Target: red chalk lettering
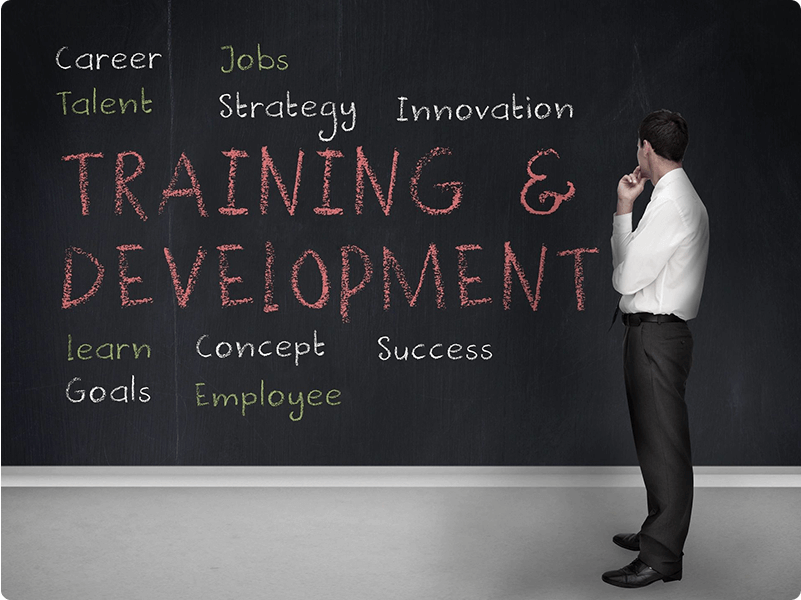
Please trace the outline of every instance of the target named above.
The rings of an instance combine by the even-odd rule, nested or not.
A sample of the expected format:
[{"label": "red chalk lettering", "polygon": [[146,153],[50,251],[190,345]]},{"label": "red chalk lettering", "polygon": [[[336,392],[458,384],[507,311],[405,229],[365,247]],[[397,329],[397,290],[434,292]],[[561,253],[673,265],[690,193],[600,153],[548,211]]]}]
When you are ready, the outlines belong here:
[{"label": "red chalk lettering", "polygon": [[267,313],[277,311],[279,308],[278,304],[273,303],[274,281],[274,276],[273,272],[275,259],[275,255],[272,243],[268,241],[265,244],[265,252],[266,256],[265,265],[265,290],[263,311]]},{"label": "red chalk lettering", "polygon": [[227,252],[240,250],[244,250],[242,246],[233,244],[235,245],[222,245],[217,247],[219,253],[219,264],[221,299],[222,307],[229,307],[253,302],[253,298],[249,297],[237,299],[230,299],[229,285],[236,283],[242,283],[242,278],[238,276],[232,277],[228,276],[229,263],[228,262]]},{"label": "red chalk lettering", "polygon": [[[168,199],[174,197],[182,197],[193,196],[196,198],[199,214],[204,217],[209,217],[204,204],[200,187],[193,167],[186,154],[182,152],[169,185],[163,192],[163,197],[159,209],[159,215],[163,212]],[[177,183],[181,167],[186,172],[190,180],[191,188],[176,189]]]},{"label": "red chalk lettering", "polygon": [[451,213],[458,208],[462,200],[463,188],[463,182],[455,181],[435,184],[434,187],[449,191],[452,195],[452,200],[450,206],[441,209],[433,208],[422,203],[419,196],[419,181],[424,167],[435,157],[452,154],[451,149],[438,147],[433,149],[419,160],[417,164],[413,175],[410,181],[410,193],[413,201],[424,213],[432,215],[442,215]]},{"label": "red chalk lettering", "polygon": [[87,152],[74,155],[62,156],[62,161],[66,161],[77,160],[79,167],[79,186],[82,209],[82,216],[89,216],[88,174],[88,158],[103,158],[103,153],[89,153]]},{"label": "red chalk lettering", "polygon": [[[122,215],[123,196],[125,197],[132,206],[141,220],[146,221],[147,217],[139,201],[129,188],[127,184],[138,176],[144,171],[145,163],[141,155],[133,151],[118,153],[116,161],[115,176],[116,197],[115,214]],[[137,165],[133,174],[129,176],[124,176],[124,160],[126,156],[134,156],[137,160]]]},{"label": "red chalk lettering", "polygon": [[364,184],[364,175],[367,174],[377,198],[385,215],[389,216],[392,204],[392,197],[396,178],[399,153],[397,149],[394,149],[392,168],[386,198],[376,176],[363,152],[363,147],[359,145],[356,149],[357,156],[356,179],[356,187],[355,210],[357,214],[362,214],[363,210]]},{"label": "red chalk lettering", "polygon": [[549,210],[538,210],[532,207],[528,202],[527,195],[531,186],[538,182],[547,179],[546,175],[532,173],[532,166],[535,161],[542,156],[552,154],[560,158],[557,152],[551,148],[545,150],[541,150],[530,159],[527,166],[527,171],[530,178],[523,187],[520,198],[522,206],[531,214],[544,215],[550,214],[554,212],[558,209],[562,202],[570,200],[575,194],[575,186],[569,181],[566,182],[569,189],[564,195],[553,191],[544,191],[539,194],[539,203],[544,205],[549,198],[553,198],[553,204]]},{"label": "red chalk lettering", "polygon": [[[104,267],[97,258],[90,253],[77,247],[71,247],[66,249],[65,262],[65,276],[63,285],[62,306],[63,309],[72,308],[86,302],[90,298],[96,294],[102,283],[104,275]],[[97,274],[94,282],[90,289],[84,294],[78,298],[72,298],[73,276],[73,254],[79,254],[87,257],[91,263],[92,262],[96,269]]]},{"label": "red chalk lettering", "polygon": [[298,190],[301,179],[302,166],[304,153],[301,148],[298,151],[296,173],[292,198],[290,199],[287,189],[278,170],[275,165],[265,145],[262,149],[261,178],[261,201],[260,206],[262,216],[267,213],[269,190],[270,189],[268,171],[272,176],[287,208],[289,215],[293,217],[298,201]]},{"label": "red chalk lettering", "polygon": [[340,207],[331,208],[330,203],[330,182],[333,158],[343,158],[343,153],[337,150],[326,149],[325,151],[318,151],[318,154],[325,159],[324,175],[323,179],[322,206],[313,209],[316,214],[325,215],[338,215],[343,214],[343,209]]},{"label": "red chalk lettering", "polygon": [[402,288],[410,307],[414,307],[417,303],[429,264],[431,264],[434,275],[434,281],[436,289],[436,306],[440,309],[445,309],[443,278],[438,256],[438,250],[435,244],[431,242],[426,256],[416,291],[412,292],[403,269],[392,252],[384,246],[383,254],[384,311],[390,310],[390,267],[394,270],[396,277]]},{"label": "red chalk lettering", "polygon": [[477,305],[492,302],[491,297],[486,297],[474,299],[469,298],[468,294],[467,285],[475,283],[481,283],[481,278],[477,276],[471,277],[467,277],[467,263],[466,252],[478,250],[482,250],[481,246],[477,245],[461,245],[456,247],[458,255],[458,280],[460,292],[460,297],[461,307]]},{"label": "red chalk lettering", "polygon": [[[296,260],[292,267],[291,282],[292,289],[299,303],[306,307],[314,309],[321,309],[326,305],[330,297],[330,292],[329,279],[327,269],[320,255],[314,251],[309,249],[303,252],[300,257]],[[313,303],[308,302],[303,296],[299,286],[299,272],[301,267],[307,256],[311,256],[316,263],[321,277],[322,287],[321,294],[318,300]]]},{"label": "red chalk lettering", "polygon": [[509,310],[511,306],[512,280],[512,269],[514,268],[529,303],[533,311],[537,310],[540,299],[541,286],[544,272],[544,266],[547,248],[543,243],[540,258],[538,277],[535,294],[532,294],[531,288],[524,271],[511,247],[510,241],[506,241],[504,245],[505,258],[504,263],[504,286],[503,305],[505,310]]},{"label": "red chalk lettering", "polygon": [[176,299],[180,308],[186,308],[187,304],[196,284],[199,271],[207,253],[201,246],[198,250],[196,257],[187,280],[185,289],[181,284],[176,265],[169,248],[165,247],[164,252],[165,258],[168,264],[175,292]]},{"label": "red chalk lettering", "polygon": [[574,276],[577,304],[577,310],[582,312],[585,308],[584,304],[585,298],[585,293],[583,287],[584,274],[583,265],[583,254],[588,253],[599,253],[598,248],[577,248],[577,249],[561,251],[556,254],[560,256],[574,255]]},{"label": "red chalk lettering", "polygon": [[121,306],[128,307],[142,304],[153,303],[153,297],[137,299],[130,299],[129,288],[130,284],[135,283],[142,283],[142,278],[138,276],[132,277],[128,276],[128,263],[127,252],[139,250],[143,250],[143,246],[135,245],[122,245],[117,247],[119,254],[119,273]]},{"label": "red chalk lettering", "polygon": [[[372,277],[372,264],[366,252],[357,246],[353,245],[348,245],[341,248],[342,265],[340,307],[342,321],[346,323],[350,322],[349,309],[351,298],[365,287]],[[350,281],[350,254],[357,253],[361,258],[364,271],[364,274],[360,282],[355,286],[351,288]]]},{"label": "red chalk lettering", "polygon": [[238,150],[232,148],[230,151],[222,151],[222,154],[230,158],[229,175],[229,182],[228,189],[227,206],[218,209],[221,214],[234,216],[239,215],[248,215],[248,208],[237,208],[235,202],[235,184],[237,164],[239,158],[248,158],[247,152]]}]

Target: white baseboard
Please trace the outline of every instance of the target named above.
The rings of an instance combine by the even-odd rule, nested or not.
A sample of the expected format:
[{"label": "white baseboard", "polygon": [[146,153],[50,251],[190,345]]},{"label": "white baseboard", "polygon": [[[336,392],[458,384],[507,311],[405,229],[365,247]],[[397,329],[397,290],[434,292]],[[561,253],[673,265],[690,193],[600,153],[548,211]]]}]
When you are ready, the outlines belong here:
[{"label": "white baseboard", "polygon": [[[48,467],[2,467],[0,482],[3,487],[322,487],[643,487],[639,467],[233,467]],[[782,487],[801,488],[801,467],[702,467],[694,467],[695,487]]]}]

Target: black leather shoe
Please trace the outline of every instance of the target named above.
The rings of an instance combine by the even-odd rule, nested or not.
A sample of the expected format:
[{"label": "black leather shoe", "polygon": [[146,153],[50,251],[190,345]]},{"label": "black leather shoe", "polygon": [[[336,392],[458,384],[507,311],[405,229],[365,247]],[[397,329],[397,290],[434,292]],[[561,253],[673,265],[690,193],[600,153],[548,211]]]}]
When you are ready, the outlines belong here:
[{"label": "black leather shoe", "polygon": [[613,536],[613,542],[617,545],[625,549],[632,551],[639,551],[640,547],[639,540],[639,533],[621,534],[623,533]]},{"label": "black leather shoe", "polygon": [[670,576],[666,576],[656,571],[637,558],[632,563],[621,569],[604,573],[602,576],[603,581],[612,585],[625,588],[640,588],[661,580],[665,582],[680,580],[682,576],[681,571]]}]

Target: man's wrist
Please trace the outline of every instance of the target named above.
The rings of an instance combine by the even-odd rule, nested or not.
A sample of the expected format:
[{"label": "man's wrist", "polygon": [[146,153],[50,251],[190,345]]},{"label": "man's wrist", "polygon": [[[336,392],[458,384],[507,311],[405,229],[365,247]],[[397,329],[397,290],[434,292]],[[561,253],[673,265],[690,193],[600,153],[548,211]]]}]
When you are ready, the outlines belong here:
[{"label": "man's wrist", "polygon": [[633,212],[633,207],[634,201],[626,201],[619,198],[618,197],[616,214],[619,215],[629,214],[629,213]]}]

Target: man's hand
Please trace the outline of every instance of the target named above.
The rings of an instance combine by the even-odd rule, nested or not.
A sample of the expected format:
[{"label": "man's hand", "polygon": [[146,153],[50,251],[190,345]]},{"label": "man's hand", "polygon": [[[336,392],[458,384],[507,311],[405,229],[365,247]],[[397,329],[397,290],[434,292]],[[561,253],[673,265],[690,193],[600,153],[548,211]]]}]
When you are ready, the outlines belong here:
[{"label": "man's hand", "polygon": [[616,214],[620,215],[632,212],[634,202],[643,190],[645,185],[646,178],[642,177],[639,165],[631,174],[624,175],[619,181],[617,191],[618,198]]}]

